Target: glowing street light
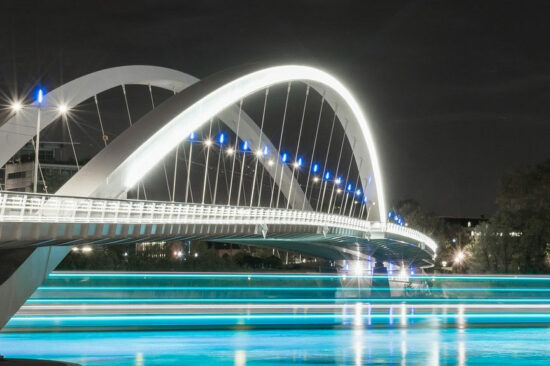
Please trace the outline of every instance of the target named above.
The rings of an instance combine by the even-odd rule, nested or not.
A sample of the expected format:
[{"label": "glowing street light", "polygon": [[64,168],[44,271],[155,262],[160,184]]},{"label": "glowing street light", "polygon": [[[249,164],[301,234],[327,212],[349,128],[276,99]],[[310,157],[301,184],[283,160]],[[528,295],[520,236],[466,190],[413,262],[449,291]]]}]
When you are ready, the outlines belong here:
[{"label": "glowing street light", "polygon": [[464,260],[465,259],[465,255],[463,251],[458,251],[455,256],[454,258],[454,262],[457,264],[461,264]]},{"label": "glowing street light", "polygon": [[204,141],[204,145],[207,147],[211,147],[213,143],[214,142],[210,139],[208,139]]},{"label": "glowing street light", "polygon": [[11,104],[10,109],[11,107],[12,112],[16,113],[20,111],[23,107],[22,103],[18,101],[13,101]]},{"label": "glowing street light", "polygon": [[226,149],[226,153],[229,157],[230,156],[234,154],[234,149],[232,147],[228,147],[230,148]]},{"label": "glowing street light", "polygon": [[304,163],[304,159],[302,157],[298,157],[298,158],[294,163],[293,165],[295,169],[296,167],[297,169],[302,167]]},{"label": "glowing street light", "polygon": [[56,108],[59,113],[59,114],[63,115],[63,116],[67,114],[69,110],[68,106],[65,104],[61,104]]}]

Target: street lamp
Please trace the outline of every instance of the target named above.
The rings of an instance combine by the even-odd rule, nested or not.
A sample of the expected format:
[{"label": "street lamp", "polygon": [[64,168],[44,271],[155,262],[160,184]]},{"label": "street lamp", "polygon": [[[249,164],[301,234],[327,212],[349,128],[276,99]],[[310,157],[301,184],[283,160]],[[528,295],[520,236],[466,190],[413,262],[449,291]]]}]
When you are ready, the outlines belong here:
[{"label": "street lamp", "polygon": [[22,103],[18,101],[13,101],[11,104],[10,109],[11,107],[12,112],[16,113],[20,111],[23,107]]},{"label": "street lamp", "polygon": [[38,178],[39,152],[40,134],[41,110],[44,97],[44,90],[40,87],[37,92],[36,103],[37,101],[38,107],[37,119],[36,130],[35,153],[34,175],[33,188],[33,192],[37,194]]}]

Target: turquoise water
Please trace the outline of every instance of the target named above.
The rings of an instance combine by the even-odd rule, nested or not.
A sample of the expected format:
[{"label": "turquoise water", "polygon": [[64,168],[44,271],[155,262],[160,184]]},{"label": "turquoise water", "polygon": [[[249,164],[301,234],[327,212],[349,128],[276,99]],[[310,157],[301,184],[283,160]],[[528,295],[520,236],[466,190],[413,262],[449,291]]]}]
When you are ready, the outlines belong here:
[{"label": "turquoise water", "polygon": [[265,274],[135,273],[77,273],[55,272],[31,297],[0,334],[0,353],[8,357],[57,359],[86,365],[281,365],[290,364],[313,365],[550,365],[550,276],[415,276],[405,280],[335,275]]},{"label": "turquoise water", "polygon": [[143,366],[158,365],[233,365],[237,366],[254,365],[363,365],[546,365],[550,364],[550,328],[473,328],[453,329],[356,329],[216,331],[100,332],[56,333],[22,333],[0,334],[0,348],[5,356],[56,359],[79,363],[83,365],[129,365]]}]

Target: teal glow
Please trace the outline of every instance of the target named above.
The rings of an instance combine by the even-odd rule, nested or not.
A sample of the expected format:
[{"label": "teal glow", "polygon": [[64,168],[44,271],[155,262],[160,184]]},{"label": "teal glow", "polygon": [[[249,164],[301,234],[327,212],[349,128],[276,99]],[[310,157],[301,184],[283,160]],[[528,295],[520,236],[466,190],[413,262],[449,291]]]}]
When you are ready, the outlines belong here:
[{"label": "teal glow", "polygon": [[[83,287],[39,287],[38,290],[43,291],[282,291],[286,292],[291,291],[335,291],[339,290],[352,291],[360,291],[373,290],[390,291],[390,287],[351,287],[347,288],[337,287],[244,287],[222,286],[202,287],[198,286],[176,287],[158,287],[136,286],[119,287],[93,286]],[[430,288],[429,291],[438,291],[461,292],[470,291],[501,292],[550,292],[550,288]],[[423,292],[427,290],[423,288],[412,288],[407,291]]]},{"label": "teal glow", "polygon": [[422,298],[412,298],[408,299],[398,298],[354,298],[344,299],[340,298],[328,299],[321,299],[303,298],[299,299],[287,298],[273,299],[269,298],[255,299],[248,298],[212,299],[174,298],[137,298],[133,299],[129,298],[82,299],[75,298],[69,299],[31,299],[26,300],[26,304],[44,304],[53,303],[57,304],[72,303],[92,304],[97,303],[159,303],[240,303],[244,304],[251,303],[347,303],[354,304],[359,302],[364,304],[373,303],[405,304],[410,303],[426,304],[435,303],[449,303],[458,304],[463,303],[474,304],[478,303],[482,304],[515,303],[519,304],[526,303],[550,303],[550,298],[538,298],[534,299],[518,298],[504,298],[478,299],[474,298],[460,299]]},{"label": "teal glow", "polygon": [[[359,279],[386,278],[386,276],[368,276],[346,275],[312,274],[238,274],[216,273],[117,273],[76,273],[54,272],[49,274],[49,278],[78,277],[113,278],[140,278],[142,279],[153,278],[246,278],[257,279],[261,278],[276,279],[318,279],[322,280],[337,279]],[[550,276],[485,276],[475,275],[471,276],[459,275],[437,275],[435,276],[421,275],[410,276],[412,280],[466,280],[464,281],[472,280],[477,281],[481,280],[502,281],[550,281]]]}]

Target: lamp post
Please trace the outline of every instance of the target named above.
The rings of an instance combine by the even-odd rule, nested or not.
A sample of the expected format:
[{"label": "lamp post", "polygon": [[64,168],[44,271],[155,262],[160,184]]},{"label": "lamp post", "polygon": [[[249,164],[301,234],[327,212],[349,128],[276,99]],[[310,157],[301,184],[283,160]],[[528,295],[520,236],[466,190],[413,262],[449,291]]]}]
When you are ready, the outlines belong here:
[{"label": "lamp post", "polygon": [[33,192],[37,194],[38,181],[38,177],[39,155],[40,131],[41,115],[41,108],[44,96],[44,91],[40,88],[37,93],[37,102],[38,106],[37,117],[36,129],[35,150],[34,176],[33,187]]}]

